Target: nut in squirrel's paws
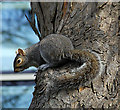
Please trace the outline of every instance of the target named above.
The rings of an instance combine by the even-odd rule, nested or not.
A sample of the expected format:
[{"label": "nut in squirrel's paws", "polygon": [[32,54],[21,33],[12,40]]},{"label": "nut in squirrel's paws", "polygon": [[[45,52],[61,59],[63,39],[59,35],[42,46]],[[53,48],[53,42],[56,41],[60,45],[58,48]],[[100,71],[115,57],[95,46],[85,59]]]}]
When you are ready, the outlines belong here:
[{"label": "nut in squirrel's paws", "polygon": [[36,72],[41,71],[43,71],[50,67],[49,64],[41,64],[43,65],[39,66]]}]

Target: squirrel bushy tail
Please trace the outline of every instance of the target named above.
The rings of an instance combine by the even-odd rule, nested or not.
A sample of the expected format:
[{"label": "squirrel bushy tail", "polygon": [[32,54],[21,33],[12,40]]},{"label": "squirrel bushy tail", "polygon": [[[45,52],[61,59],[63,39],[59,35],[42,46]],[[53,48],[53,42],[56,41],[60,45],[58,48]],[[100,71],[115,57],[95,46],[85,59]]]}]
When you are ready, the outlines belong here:
[{"label": "squirrel bushy tail", "polygon": [[75,49],[64,53],[63,57],[65,57],[65,58],[73,60],[80,63],[82,65],[74,71],[71,72],[75,74],[68,74],[70,75],[66,74],[62,75],[58,78],[59,81],[64,83],[68,81],[72,81],[75,82],[77,78],[78,80],[79,78],[80,83],[83,84],[88,81],[92,80],[93,79],[99,74],[102,72],[102,67],[100,57],[97,53],[89,50],[83,50]]}]

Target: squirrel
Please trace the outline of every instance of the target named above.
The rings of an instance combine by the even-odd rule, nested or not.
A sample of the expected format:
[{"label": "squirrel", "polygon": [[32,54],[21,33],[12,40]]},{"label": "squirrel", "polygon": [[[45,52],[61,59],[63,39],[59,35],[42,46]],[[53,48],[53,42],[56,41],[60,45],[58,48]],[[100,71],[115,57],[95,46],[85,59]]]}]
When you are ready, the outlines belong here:
[{"label": "squirrel", "polygon": [[81,73],[79,72],[81,74],[77,74],[73,76],[69,76],[65,75],[58,79],[60,79],[61,80],[75,78],[80,76],[84,76],[88,70],[89,70],[92,75],[92,76],[96,76],[98,74],[102,72],[101,60],[99,55],[97,53],[90,50],[84,50],[74,49],[73,45],[71,41],[68,37],[58,34],[50,34],[43,39],[37,43],[28,48],[24,49],[25,50],[19,49],[18,48],[17,54],[14,61],[14,72],[19,72],[24,70],[32,66],[37,67],[39,71],[40,70],[44,70],[50,67],[55,67],[60,65],[61,64],[65,63],[69,60],[73,60],[82,63],[81,67],[80,68]]},{"label": "squirrel", "polygon": [[19,48],[17,52],[16,52],[17,54],[14,61],[14,72],[19,72],[24,70],[32,66],[37,67],[39,71],[40,70],[44,70],[48,68],[48,67],[52,67],[57,66],[61,64],[66,62],[66,59],[62,57],[64,53],[65,52],[69,51],[74,49],[74,48],[71,41],[70,40],[70,39],[62,35],[58,34],[51,34],[47,36],[39,42],[24,50],[23,50]]}]

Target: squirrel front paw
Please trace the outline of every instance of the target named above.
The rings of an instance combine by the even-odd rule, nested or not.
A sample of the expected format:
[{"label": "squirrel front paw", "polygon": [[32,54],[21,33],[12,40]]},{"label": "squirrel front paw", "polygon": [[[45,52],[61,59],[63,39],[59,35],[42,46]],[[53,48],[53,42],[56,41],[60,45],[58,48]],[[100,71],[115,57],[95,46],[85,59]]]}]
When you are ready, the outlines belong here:
[{"label": "squirrel front paw", "polygon": [[42,71],[43,71],[50,67],[50,65],[48,64],[43,64],[39,66],[37,70],[37,72],[41,70]]}]

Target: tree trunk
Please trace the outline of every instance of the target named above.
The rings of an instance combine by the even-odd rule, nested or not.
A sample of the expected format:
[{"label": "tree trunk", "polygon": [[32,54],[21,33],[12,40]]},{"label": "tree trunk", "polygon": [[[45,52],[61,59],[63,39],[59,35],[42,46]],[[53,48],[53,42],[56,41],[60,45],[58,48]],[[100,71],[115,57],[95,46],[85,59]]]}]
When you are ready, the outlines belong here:
[{"label": "tree trunk", "polygon": [[55,82],[55,76],[59,76],[61,74],[67,74],[71,70],[77,68],[79,65],[74,62],[65,65],[60,67],[54,68],[50,68],[43,72],[38,72],[36,76],[36,81],[35,79],[36,84],[35,89],[33,94],[33,98],[29,109],[42,108],[119,108],[120,101],[118,99],[120,90],[119,85],[120,75],[118,69],[119,65],[118,48],[118,44],[120,32],[119,33],[120,26],[119,21],[120,23],[120,17],[118,11],[120,8],[120,3],[115,3],[109,2],[99,3],[95,2],[91,3],[82,3],[73,2],[55,3],[31,2],[32,18],[32,23],[35,24],[34,13],[37,17],[37,22],[38,28],[41,34],[42,38],[52,33],[59,33],[66,36],[70,38],[75,48],[80,49],[90,49],[96,51],[100,56],[102,61],[103,69],[102,74],[93,79],[89,86],[84,88],[84,89],[80,91],[81,85],[77,86],[77,88],[74,88],[74,83],[71,85],[73,88],[69,88],[69,83],[67,88],[63,88],[64,84],[60,86],[60,84]]}]

